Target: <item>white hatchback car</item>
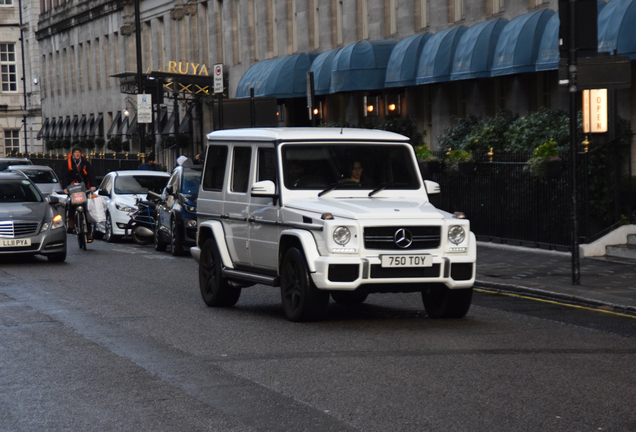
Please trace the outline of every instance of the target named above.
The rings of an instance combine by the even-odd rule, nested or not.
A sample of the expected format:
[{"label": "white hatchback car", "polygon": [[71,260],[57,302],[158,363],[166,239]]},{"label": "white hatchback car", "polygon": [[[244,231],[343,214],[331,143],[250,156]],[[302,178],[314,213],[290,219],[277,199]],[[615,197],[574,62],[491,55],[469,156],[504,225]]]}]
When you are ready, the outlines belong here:
[{"label": "white hatchback car", "polygon": [[146,199],[149,190],[160,194],[167,184],[170,174],[163,172],[140,170],[111,171],[103,179],[98,189],[98,193],[104,201],[106,213],[106,223],[97,226],[97,231],[103,233],[104,240],[111,242],[121,236],[125,235],[125,228],[129,221],[132,213],[136,210],[136,198]]}]

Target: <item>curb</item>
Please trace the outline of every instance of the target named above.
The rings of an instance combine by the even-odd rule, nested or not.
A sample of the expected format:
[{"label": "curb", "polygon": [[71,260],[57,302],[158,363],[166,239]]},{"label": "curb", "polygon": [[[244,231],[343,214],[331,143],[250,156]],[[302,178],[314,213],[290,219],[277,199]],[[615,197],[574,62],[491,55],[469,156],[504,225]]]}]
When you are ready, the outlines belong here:
[{"label": "curb", "polygon": [[547,299],[553,299],[566,301],[571,303],[582,304],[597,307],[609,307],[613,309],[631,313],[636,315],[636,307],[616,304],[599,300],[568,294],[561,293],[517,285],[476,280],[474,287],[480,287],[489,288],[501,292],[522,293],[532,297]]}]

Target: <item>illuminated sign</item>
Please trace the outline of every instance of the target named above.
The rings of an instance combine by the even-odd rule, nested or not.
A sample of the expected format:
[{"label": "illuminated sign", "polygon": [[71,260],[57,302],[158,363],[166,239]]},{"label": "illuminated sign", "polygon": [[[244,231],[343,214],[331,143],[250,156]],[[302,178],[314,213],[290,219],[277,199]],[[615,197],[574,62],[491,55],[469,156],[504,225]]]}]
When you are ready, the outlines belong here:
[{"label": "illuminated sign", "polygon": [[597,89],[595,90],[583,90],[583,108],[582,112],[583,116],[583,133],[605,133],[608,129],[607,89]]}]

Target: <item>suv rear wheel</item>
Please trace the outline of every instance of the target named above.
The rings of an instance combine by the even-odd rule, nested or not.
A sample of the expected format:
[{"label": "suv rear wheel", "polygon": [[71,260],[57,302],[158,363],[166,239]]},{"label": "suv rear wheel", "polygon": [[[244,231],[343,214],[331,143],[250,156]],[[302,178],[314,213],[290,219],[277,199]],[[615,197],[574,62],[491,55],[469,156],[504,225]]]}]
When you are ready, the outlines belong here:
[{"label": "suv rear wheel", "polygon": [[291,248],[286,253],[283,259],[281,273],[281,294],[284,310],[288,319],[295,322],[304,321],[310,321],[322,319],[326,313],[329,300],[329,292],[320,290],[316,288],[309,274],[304,254],[296,248]]},{"label": "suv rear wheel", "polygon": [[208,239],[204,244],[201,251],[199,267],[199,281],[201,294],[204,301],[209,307],[230,307],[235,305],[239,299],[241,292],[241,288],[234,288],[229,284],[227,279],[222,276],[222,264],[216,243],[213,239]]},{"label": "suv rear wheel", "polygon": [[463,318],[467,313],[471,305],[473,288],[463,289],[455,289],[451,290],[444,285],[432,285],[425,287],[422,291],[422,297],[425,309],[429,317],[434,318],[444,318],[448,319],[459,318]]}]

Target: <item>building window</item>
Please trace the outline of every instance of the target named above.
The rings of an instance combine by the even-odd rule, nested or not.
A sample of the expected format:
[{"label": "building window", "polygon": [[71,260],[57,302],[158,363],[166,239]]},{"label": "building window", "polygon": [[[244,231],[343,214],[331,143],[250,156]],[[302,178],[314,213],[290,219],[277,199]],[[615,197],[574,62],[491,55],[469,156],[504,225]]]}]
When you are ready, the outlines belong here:
[{"label": "building window", "polygon": [[13,4],[13,0],[0,0],[0,6],[12,6]]},{"label": "building window", "polygon": [[[430,23],[429,19],[430,15],[430,0],[419,0],[419,28],[422,29],[429,27]],[[499,0],[492,0],[497,1]]]},{"label": "building window", "polygon": [[[502,12],[505,10],[505,0],[492,0],[493,9],[492,13],[495,14]],[[537,0],[540,1],[542,0]]]},{"label": "building window", "polygon": [[1,72],[2,92],[17,92],[17,78],[16,65],[15,44],[3,43],[0,46],[0,66]]},{"label": "building window", "polygon": [[5,145],[5,152],[8,153],[12,151],[19,151],[20,145],[20,130],[5,130],[5,137],[4,141]]}]

